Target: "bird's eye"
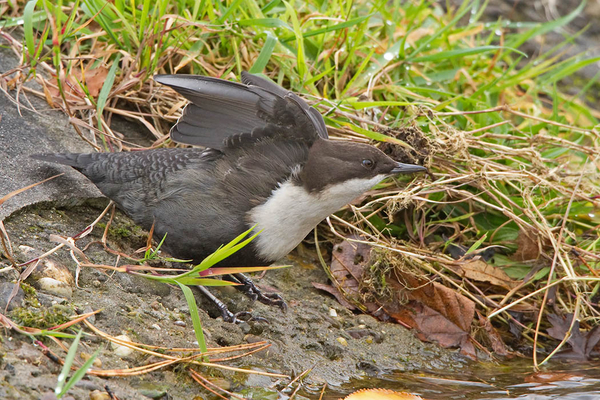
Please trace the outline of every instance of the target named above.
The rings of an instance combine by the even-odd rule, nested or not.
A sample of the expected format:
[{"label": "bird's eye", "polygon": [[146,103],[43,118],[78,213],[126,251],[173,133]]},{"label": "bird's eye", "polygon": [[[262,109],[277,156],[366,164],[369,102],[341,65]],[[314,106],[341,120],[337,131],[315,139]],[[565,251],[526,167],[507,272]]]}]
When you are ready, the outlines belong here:
[{"label": "bird's eye", "polygon": [[372,169],[374,166],[374,162],[372,160],[368,159],[364,159],[362,160],[362,164],[365,168],[370,169]]}]

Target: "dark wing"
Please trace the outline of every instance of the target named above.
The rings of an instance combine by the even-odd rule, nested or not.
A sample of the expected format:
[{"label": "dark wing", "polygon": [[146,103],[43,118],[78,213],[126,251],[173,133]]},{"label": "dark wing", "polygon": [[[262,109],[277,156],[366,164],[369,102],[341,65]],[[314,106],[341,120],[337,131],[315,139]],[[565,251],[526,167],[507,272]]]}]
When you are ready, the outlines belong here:
[{"label": "dark wing", "polygon": [[210,77],[191,75],[158,75],[153,78],[158,82],[169,86],[192,102],[186,106],[180,119],[171,131],[171,137],[174,141],[186,144],[197,145],[222,150],[229,147],[242,145],[260,140],[261,138],[283,136],[287,138],[311,143],[319,137],[327,138],[327,131],[322,117],[318,111],[311,107],[298,96],[265,79],[243,72],[243,84]]}]

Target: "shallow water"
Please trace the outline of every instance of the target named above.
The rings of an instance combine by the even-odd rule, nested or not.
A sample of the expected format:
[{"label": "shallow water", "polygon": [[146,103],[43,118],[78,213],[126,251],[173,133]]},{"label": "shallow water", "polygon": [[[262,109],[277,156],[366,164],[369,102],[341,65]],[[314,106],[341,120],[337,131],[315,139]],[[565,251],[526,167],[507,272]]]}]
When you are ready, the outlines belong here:
[{"label": "shallow water", "polygon": [[[424,371],[420,374],[408,373],[397,373],[375,378],[352,382],[339,390],[326,390],[322,400],[337,400],[356,390],[363,388],[385,388],[417,394],[428,400],[457,399],[475,399],[479,400],[496,399],[547,400],[559,399],[570,400],[583,400],[600,399],[600,361],[572,364],[565,361],[556,361],[535,374],[530,361],[520,360],[503,365],[488,363],[472,364],[458,372],[446,373]],[[306,394],[309,399],[319,399],[320,394]]]}]

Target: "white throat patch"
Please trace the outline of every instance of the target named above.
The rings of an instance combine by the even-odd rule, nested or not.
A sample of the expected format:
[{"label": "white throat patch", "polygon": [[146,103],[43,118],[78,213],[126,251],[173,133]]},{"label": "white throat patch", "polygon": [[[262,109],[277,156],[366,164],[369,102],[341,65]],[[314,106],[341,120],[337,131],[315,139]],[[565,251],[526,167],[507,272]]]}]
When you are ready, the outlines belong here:
[{"label": "white throat patch", "polygon": [[354,179],[326,187],[321,193],[309,193],[302,186],[298,186],[289,181],[283,183],[273,191],[268,201],[261,205],[254,208],[248,215],[252,225],[257,224],[256,231],[263,230],[253,241],[259,256],[265,259],[274,261],[283,257],[296,247],[317,224],[331,214],[358,197],[386,177],[386,175],[379,175],[369,179]]}]

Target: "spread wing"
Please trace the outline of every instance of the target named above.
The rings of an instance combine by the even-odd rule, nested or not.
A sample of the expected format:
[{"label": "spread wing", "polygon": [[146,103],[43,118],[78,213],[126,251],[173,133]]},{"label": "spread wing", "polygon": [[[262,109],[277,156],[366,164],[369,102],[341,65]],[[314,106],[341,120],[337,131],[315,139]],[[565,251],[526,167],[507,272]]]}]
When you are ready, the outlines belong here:
[{"label": "spread wing", "polygon": [[272,82],[243,71],[241,84],[216,78],[193,75],[158,75],[154,77],[157,82],[169,86],[190,101],[183,111],[183,115],[172,129],[170,135],[173,140],[180,143],[202,146],[220,150],[250,144],[267,137],[275,139],[282,138],[291,139],[311,145],[317,138],[328,138],[325,123],[320,113],[295,94],[286,90]]}]

